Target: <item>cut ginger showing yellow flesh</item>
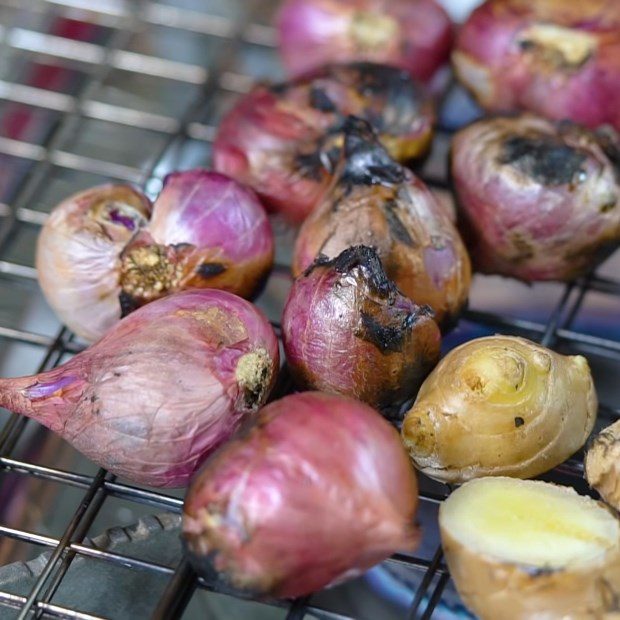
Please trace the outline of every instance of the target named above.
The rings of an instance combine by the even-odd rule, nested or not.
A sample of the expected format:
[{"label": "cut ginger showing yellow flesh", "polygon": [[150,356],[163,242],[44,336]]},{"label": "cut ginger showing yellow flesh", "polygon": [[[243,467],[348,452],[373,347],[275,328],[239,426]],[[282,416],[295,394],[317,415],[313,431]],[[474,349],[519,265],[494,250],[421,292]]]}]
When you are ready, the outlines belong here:
[{"label": "cut ginger showing yellow flesh", "polygon": [[445,555],[456,586],[464,601],[472,611],[482,618],[522,619],[529,618],[602,618],[613,609],[620,592],[620,523],[613,513],[591,498],[578,495],[573,489],[543,482],[501,477],[489,477],[470,481],[455,491],[441,506],[439,520]]}]

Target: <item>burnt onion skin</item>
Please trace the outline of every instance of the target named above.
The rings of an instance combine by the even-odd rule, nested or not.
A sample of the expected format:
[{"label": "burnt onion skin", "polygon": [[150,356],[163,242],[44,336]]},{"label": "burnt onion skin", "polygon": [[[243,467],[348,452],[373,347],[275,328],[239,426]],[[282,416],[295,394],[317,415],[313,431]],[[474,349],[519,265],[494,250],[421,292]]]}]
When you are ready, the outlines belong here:
[{"label": "burnt onion skin", "polygon": [[290,75],[300,75],[331,62],[369,61],[398,67],[407,71],[416,79],[428,81],[449,58],[453,37],[453,28],[449,17],[443,8],[433,0],[284,0],[277,18],[280,51],[283,62]]},{"label": "burnt onion skin", "polygon": [[414,521],[418,502],[416,479],[394,429],[373,409],[356,400],[315,392],[306,392],[285,397],[266,406],[248,431],[239,433],[210,459],[192,481],[184,503],[183,534],[190,560],[198,572],[219,589],[280,598],[301,596],[359,575],[397,550],[411,550],[416,546],[419,535]]},{"label": "burnt onion skin", "polygon": [[375,250],[364,245],[345,249],[338,257],[331,260],[321,257],[293,284],[282,316],[282,338],[288,366],[297,384],[305,388],[354,397],[378,409],[390,411],[414,397],[423,380],[440,359],[441,334],[429,306],[419,307],[401,293],[387,277]]},{"label": "burnt onion skin", "polygon": [[292,267],[293,275],[297,277],[311,265],[319,254],[333,259],[349,246],[366,245],[376,249],[389,279],[393,280],[400,291],[419,305],[428,305],[433,309],[437,321],[444,330],[450,327],[467,301],[471,277],[471,265],[464,245],[445,207],[440,205],[424,183],[409,170],[395,162],[377,140],[371,126],[361,119],[350,118],[345,125],[343,153],[331,184],[325,191],[317,208],[301,227],[295,246]]},{"label": "burnt onion skin", "polygon": [[167,175],[161,192],[153,204],[138,190],[126,186],[110,185],[96,187],[72,196],[54,208],[39,236],[36,261],[40,284],[48,302],[59,316],[70,328],[87,341],[95,341],[120,318],[143,304],[184,289],[205,287],[222,289],[250,298],[259,290],[273,263],[274,241],[269,221],[261,204],[252,190],[219,173],[199,169]]},{"label": "burnt onion skin", "polygon": [[525,281],[550,280],[570,280],[585,274],[608,256],[620,244],[620,139],[612,129],[592,131],[567,121],[555,122],[528,115],[518,117],[487,119],[476,122],[457,133],[452,144],[452,178],[458,200],[465,238],[468,243],[475,266],[479,271],[515,277]]},{"label": "burnt onion skin", "polygon": [[238,102],[222,121],[214,145],[213,155],[215,169],[253,187],[268,207],[294,223],[302,221],[314,207],[340,153],[340,130],[346,117],[352,114],[367,119],[376,127],[382,141],[394,158],[404,161],[424,154],[430,146],[435,118],[434,104],[424,90],[400,69],[367,63],[356,63],[348,65],[331,65],[322,68],[312,75],[277,85],[258,85]]},{"label": "burnt onion skin", "polygon": [[590,127],[608,123],[620,130],[620,4],[615,0],[589,0],[585,2],[569,2],[562,0],[490,0],[475,10],[459,32],[452,60],[458,77],[486,110],[503,111],[528,110],[552,119],[570,119]]},{"label": "burnt onion skin", "polygon": [[29,377],[0,379],[0,406],[34,419],[51,429],[100,466],[135,483],[161,487],[184,487],[192,474],[210,452],[230,437],[244,419],[253,414],[264,404],[275,381],[279,365],[278,343],[272,328],[264,316],[248,302],[230,293],[213,289],[197,289],[172,295],[141,308],[113,326],[103,339],[58,368]]}]

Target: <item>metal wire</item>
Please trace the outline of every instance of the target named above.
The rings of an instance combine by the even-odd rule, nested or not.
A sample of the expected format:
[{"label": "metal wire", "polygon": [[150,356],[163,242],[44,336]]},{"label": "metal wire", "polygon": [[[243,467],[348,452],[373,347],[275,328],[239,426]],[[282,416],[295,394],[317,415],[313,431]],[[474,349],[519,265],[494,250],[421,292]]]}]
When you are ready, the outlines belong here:
[{"label": "metal wire", "polygon": [[[0,137],[0,155],[14,156],[32,162],[28,173],[14,191],[8,204],[0,204],[0,279],[16,283],[36,280],[35,269],[8,260],[6,248],[15,228],[23,224],[41,226],[47,215],[31,208],[32,197],[46,187],[54,167],[143,184],[157,175],[158,164],[177,146],[188,140],[209,143],[215,135],[215,127],[197,121],[198,113],[224,89],[233,92],[245,92],[254,78],[235,72],[235,61],[242,45],[250,44],[269,49],[274,43],[273,31],[256,21],[261,2],[246,3],[242,19],[234,20],[144,0],[137,2],[120,2],[113,0],[35,0],[27,9],[44,14],[51,8],[71,16],[78,9],[80,21],[113,29],[105,45],[69,39],[5,23],[0,29],[0,45],[3,51],[10,50],[59,63],[77,62],[86,67],[84,81],[77,93],[63,93],[0,79],[0,101],[35,107],[61,115],[53,130],[40,145],[14,138]],[[179,514],[183,500],[165,494],[120,483],[102,469],[93,477],[11,458],[11,454],[30,421],[13,415],[0,431],[0,471],[70,486],[85,491],[61,536],[56,538],[0,524],[0,535],[51,550],[47,563],[27,597],[0,590],[0,606],[17,610],[19,618],[42,617],[95,620],[98,616],[51,603],[73,559],[80,556],[136,570],[170,576],[166,587],[153,618],[168,620],[181,617],[196,588],[210,589],[210,584],[198,579],[185,560],[175,567],[95,548],[84,537],[106,500],[114,497]],[[620,365],[620,341],[575,331],[572,326],[590,291],[620,299],[620,282],[595,275],[567,285],[546,323],[479,310],[469,310],[464,318],[470,322],[537,339],[546,346],[567,345],[576,350],[591,351]],[[171,116],[97,101],[93,95],[114,69],[198,86],[197,94],[181,115]],[[161,149],[144,169],[73,153],[70,148],[89,119],[163,135]],[[220,45],[206,67],[124,50],[132,34],[147,25],[168,27],[219,39]],[[432,559],[401,554],[394,555],[388,562],[422,572],[422,577],[406,616],[410,618],[431,618],[450,578],[438,546]],[[65,354],[78,352],[81,348],[64,328],[52,337],[0,324],[0,338],[6,342],[25,343],[41,350],[40,371],[57,365]],[[288,606],[288,618],[320,617],[338,619],[347,618],[315,603],[312,596],[289,603],[275,600],[272,604]],[[557,469],[558,473],[578,479],[583,475],[582,463],[571,460]],[[439,504],[445,497],[435,493],[422,493],[421,502]],[[600,413],[611,420],[618,417],[618,410],[603,402]],[[446,179],[434,174],[426,179],[433,187],[447,187]],[[0,0],[0,6],[20,8],[22,0]],[[288,267],[279,264],[276,273],[286,272]]]}]

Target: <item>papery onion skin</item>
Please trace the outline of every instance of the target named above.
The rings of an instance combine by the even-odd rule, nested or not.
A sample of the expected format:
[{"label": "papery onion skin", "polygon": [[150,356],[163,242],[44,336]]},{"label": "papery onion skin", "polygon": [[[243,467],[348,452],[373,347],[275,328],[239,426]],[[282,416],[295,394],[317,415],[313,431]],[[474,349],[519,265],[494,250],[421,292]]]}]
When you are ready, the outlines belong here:
[{"label": "papery onion skin", "polygon": [[490,0],[475,10],[459,32],[453,58],[456,73],[462,83],[470,89],[484,108],[495,111],[528,110],[552,119],[568,119],[593,127],[608,123],[620,130],[620,4],[615,0],[589,0],[585,2],[567,2],[563,0]]},{"label": "papery onion skin", "polygon": [[296,76],[316,69],[330,62],[344,62],[367,61],[396,66],[408,71],[416,79],[428,81],[449,58],[453,37],[453,29],[450,19],[444,9],[433,0],[285,0],[277,17],[280,53],[285,66],[290,75]]},{"label": "papery onion skin", "polygon": [[147,198],[137,190],[124,186],[111,185],[96,187],[71,197],[55,207],[40,234],[37,249],[37,269],[42,288],[49,303],[61,319],[77,334],[89,342],[97,340],[119,319],[139,306],[174,292],[195,287],[213,287],[251,298],[260,289],[272,266],[274,249],[273,235],[266,213],[253,191],[218,173],[199,169],[167,175],[162,191],[152,207]]},{"label": "papery onion skin", "polygon": [[416,467],[430,477],[444,482],[457,483],[484,476],[534,477],[559,465],[584,445],[594,425],[597,411],[597,397],[587,360],[581,356],[563,356],[525,339],[507,336],[477,338],[449,352],[422,385],[414,405],[406,415],[402,427],[402,438]]},{"label": "papery onion skin", "polygon": [[401,294],[387,277],[376,252],[364,245],[344,250],[337,258],[331,260],[320,258],[293,285],[282,316],[282,338],[288,366],[297,383],[303,387],[357,398],[378,409],[393,409],[414,397],[422,381],[439,360],[441,336],[429,306],[420,307]]},{"label": "papery onion skin", "polygon": [[248,302],[227,292],[210,289],[200,289],[175,294],[141,308],[112,327],[102,340],[56,369],[29,377],[0,380],[0,406],[35,419],[62,437],[97,464],[136,483],[162,487],[184,487],[191,475],[209,453],[231,436],[243,419],[254,413],[264,404],[276,378],[279,362],[277,338],[266,318]]},{"label": "papery onion skin", "polygon": [[260,202],[252,190],[221,174],[201,169],[169,174],[165,179],[163,189],[154,204],[152,216],[146,230],[136,237],[125,249],[121,257],[121,286],[124,303],[138,306],[168,294],[188,288],[206,287],[229,291],[246,298],[251,298],[262,285],[273,265],[274,241],[270,223]]},{"label": "papery onion skin", "polygon": [[325,183],[329,178],[333,162],[337,161],[340,147],[337,134],[347,116],[352,114],[367,119],[375,125],[382,141],[395,159],[405,161],[426,153],[431,141],[435,116],[434,104],[424,90],[399,69],[366,63],[356,63],[349,65],[330,65],[319,70],[315,74],[282,84],[257,86],[237,103],[222,121],[214,145],[214,168],[254,188],[267,205],[293,223],[301,222],[313,209]]},{"label": "papery onion skin", "polygon": [[439,204],[424,183],[410,171],[393,161],[376,140],[369,125],[358,119],[350,119],[345,128],[345,149],[331,185],[325,191],[317,208],[301,227],[295,246],[292,267],[293,275],[297,277],[308,268],[319,254],[334,258],[348,247],[362,244],[375,247],[388,276],[402,292],[419,305],[430,305],[438,323],[446,330],[458,316],[467,300],[471,278],[471,265],[464,245],[444,206]]},{"label": "papery onion skin", "polygon": [[589,485],[599,493],[603,500],[617,511],[620,511],[620,420],[605,428],[591,441],[584,460],[585,475]]},{"label": "papery onion skin", "polygon": [[38,239],[36,261],[39,283],[47,300],[61,320],[79,336],[88,341],[94,341],[109,329],[120,317],[118,273],[119,265],[118,255],[137,231],[145,226],[151,213],[151,204],[147,197],[139,191],[126,185],[104,185],[75,194],[54,208],[42,229]]},{"label": "papery onion skin", "polygon": [[452,148],[452,177],[457,196],[465,234],[475,266],[481,272],[512,276],[525,281],[550,280],[570,280],[585,274],[608,256],[620,244],[620,137],[611,129],[594,132],[569,122],[552,122],[529,115],[482,120],[456,133]]},{"label": "papery onion skin", "polygon": [[184,505],[183,532],[190,559],[198,571],[209,580],[215,578],[226,586],[254,594],[282,597],[298,597],[358,575],[399,549],[410,550],[417,545],[418,533],[414,523],[418,496],[416,479],[394,429],[368,406],[348,398],[315,392],[288,396],[265,407],[259,414],[255,425],[245,434],[239,434],[211,458],[192,481]]}]

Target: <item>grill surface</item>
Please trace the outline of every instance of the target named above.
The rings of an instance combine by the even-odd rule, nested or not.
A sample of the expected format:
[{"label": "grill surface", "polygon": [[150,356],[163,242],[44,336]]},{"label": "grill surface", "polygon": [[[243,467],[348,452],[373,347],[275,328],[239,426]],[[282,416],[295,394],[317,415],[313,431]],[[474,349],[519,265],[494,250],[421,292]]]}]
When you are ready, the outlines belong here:
[{"label": "grill surface", "polygon": [[[156,196],[166,172],[207,164],[215,126],[223,110],[258,77],[281,78],[273,47],[272,0],[182,0],[139,1],[121,0],[32,0],[24,10],[22,0],[0,0],[0,363],[2,375],[27,374],[52,367],[83,346],[59,324],[41,299],[33,266],[34,242],[47,213],[60,199],[86,187],[108,181],[137,183]],[[49,559],[27,596],[0,590],[0,617],[102,618],[58,603],[54,599],[76,556],[159,575],[166,581],[153,604],[157,619],[179,618],[198,588],[209,589],[184,562],[176,567],[93,547],[86,538],[93,528],[114,525],[113,502],[146,507],[147,512],[181,512],[182,497],[132,486],[80,459],[69,447],[33,422],[0,411],[0,564],[50,550]],[[444,342],[445,351],[467,339],[499,331],[522,335],[564,352],[588,355],[602,401],[597,429],[617,418],[618,387],[614,382],[620,371],[619,281],[613,277],[620,265],[617,254],[597,274],[569,285],[547,284],[531,287],[498,278],[476,276],[470,307],[458,328]],[[386,562],[387,569],[416,584],[403,618],[431,618],[449,581],[436,532],[436,507],[450,488],[422,478],[422,520],[427,536],[417,556],[397,555]],[[421,174],[438,193],[446,190],[445,159],[451,131],[473,117],[477,111],[457,88],[447,95],[434,151]],[[279,241],[278,265],[259,303],[276,322],[289,284],[287,266],[292,234],[277,222]],[[323,618],[354,617],[354,611],[336,611],[320,595],[288,603],[278,602],[287,618],[301,618],[308,614]],[[543,478],[575,486],[584,493],[582,458],[578,455]],[[67,518],[53,520],[59,505],[76,506]]]}]

